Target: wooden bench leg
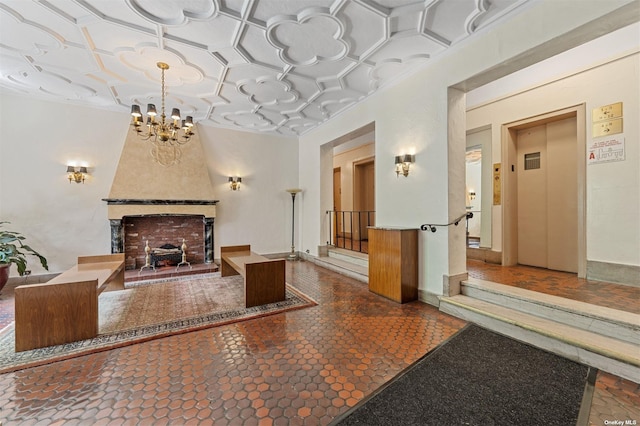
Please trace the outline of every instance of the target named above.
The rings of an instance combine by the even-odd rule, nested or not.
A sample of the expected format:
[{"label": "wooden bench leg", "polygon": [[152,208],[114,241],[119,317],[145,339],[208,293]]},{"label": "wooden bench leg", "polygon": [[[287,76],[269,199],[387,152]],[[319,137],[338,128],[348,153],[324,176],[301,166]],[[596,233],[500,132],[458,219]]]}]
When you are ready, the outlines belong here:
[{"label": "wooden bench leg", "polygon": [[226,262],[224,258],[221,258],[221,267],[220,272],[221,270],[221,276],[224,277],[236,275],[239,275],[238,271],[237,271],[230,265]]},{"label": "wooden bench leg", "polygon": [[285,259],[281,259],[262,262],[249,263],[245,265],[245,307],[250,307],[273,303],[285,300]]},{"label": "wooden bench leg", "polygon": [[124,290],[125,288],[124,281],[125,283],[125,272],[124,263],[123,265],[117,274],[108,284],[105,290],[105,291],[109,291]]}]

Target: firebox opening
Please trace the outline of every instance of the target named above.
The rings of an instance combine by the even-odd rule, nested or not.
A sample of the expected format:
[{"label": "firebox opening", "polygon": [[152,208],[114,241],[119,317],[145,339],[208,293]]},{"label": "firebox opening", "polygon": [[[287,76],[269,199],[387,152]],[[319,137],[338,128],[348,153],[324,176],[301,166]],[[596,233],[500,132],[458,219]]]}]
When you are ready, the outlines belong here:
[{"label": "firebox opening", "polygon": [[[205,217],[201,215],[190,215],[161,214],[157,215],[123,216],[122,221],[124,238],[123,245],[125,256],[125,266],[126,270],[141,269],[145,264],[146,249],[147,243],[151,250],[169,246],[180,247],[186,243],[186,261],[192,264],[200,264],[205,263]],[[172,262],[171,256],[167,256],[162,263],[166,266]],[[176,261],[181,262],[176,256]]]}]

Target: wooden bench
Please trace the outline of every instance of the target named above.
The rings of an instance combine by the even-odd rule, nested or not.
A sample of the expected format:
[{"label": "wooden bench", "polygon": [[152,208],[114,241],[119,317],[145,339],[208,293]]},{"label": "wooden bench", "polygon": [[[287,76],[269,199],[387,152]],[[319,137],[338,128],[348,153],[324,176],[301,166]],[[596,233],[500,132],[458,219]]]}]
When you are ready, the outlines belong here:
[{"label": "wooden bench", "polygon": [[245,307],[251,307],[277,302],[285,300],[285,259],[270,259],[252,252],[249,244],[248,245],[221,247],[221,277],[241,274],[244,278]]},{"label": "wooden bench", "polygon": [[124,290],[124,254],[78,257],[78,264],[45,283],[17,286],[15,290],[15,343],[16,351],[22,351],[88,339],[98,336],[98,296],[102,291]]}]

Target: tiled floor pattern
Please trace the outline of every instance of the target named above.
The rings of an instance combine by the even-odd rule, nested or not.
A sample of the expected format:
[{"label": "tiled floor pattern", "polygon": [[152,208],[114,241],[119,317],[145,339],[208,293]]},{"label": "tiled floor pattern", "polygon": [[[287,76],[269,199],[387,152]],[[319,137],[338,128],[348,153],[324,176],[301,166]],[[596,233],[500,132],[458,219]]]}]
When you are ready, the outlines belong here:
[{"label": "tiled floor pattern", "polygon": [[640,424],[640,385],[606,373],[599,373],[594,394],[593,401],[591,406],[590,421],[590,426],[614,425],[616,420],[622,422],[616,424],[627,426],[636,425]]},{"label": "tiled floor pattern", "polygon": [[[391,378],[405,367],[458,330],[464,323],[419,302],[399,305],[368,293],[366,285],[318,267],[309,262],[288,262],[287,276],[292,283],[321,304],[315,307],[217,328],[175,336],[0,376],[0,421],[2,425],[61,424],[200,424],[265,425],[326,424]],[[590,419],[592,425],[603,425],[612,420],[640,420],[637,411],[640,386],[606,374],[599,374]],[[5,289],[0,297],[0,318],[7,314],[10,289]],[[469,272],[479,274],[482,265],[474,265]],[[521,271],[504,275],[522,279]],[[489,268],[489,273],[499,273]]]},{"label": "tiled floor pattern", "polygon": [[318,306],[231,325],[171,337],[0,376],[0,419],[4,425],[55,424],[211,424],[325,424],[387,381],[411,363],[460,329],[464,322],[439,312],[434,308],[419,302],[400,305],[369,293],[366,285],[315,266],[309,262],[288,262],[288,280],[319,302]]}]

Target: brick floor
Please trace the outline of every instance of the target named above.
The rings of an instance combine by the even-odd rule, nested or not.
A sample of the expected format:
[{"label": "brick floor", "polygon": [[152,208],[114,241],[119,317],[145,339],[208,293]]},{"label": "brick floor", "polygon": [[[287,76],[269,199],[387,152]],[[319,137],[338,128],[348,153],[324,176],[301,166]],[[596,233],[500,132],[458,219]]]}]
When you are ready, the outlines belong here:
[{"label": "brick floor", "polygon": [[[400,305],[369,293],[366,284],[345,277],[306,262],[287,262],[288,281],[319,302],[319,306],[206,330],[174,336],[43,366],[0,375],[0,421],[2,425],[69,424],[140,424],[325,425],[375,390],[429,350],[448,338],[464,325],[463,321],[441,313],[431,306],[418,302]],[[609,420],[635,416],[638,402],[638,385],[613,376],[599,374],[590,424],[600,425]],[[0,319],[7,313],[11,290],[7,289],[0,299]],[[481,264],[469,270],[481,270]]]}]

